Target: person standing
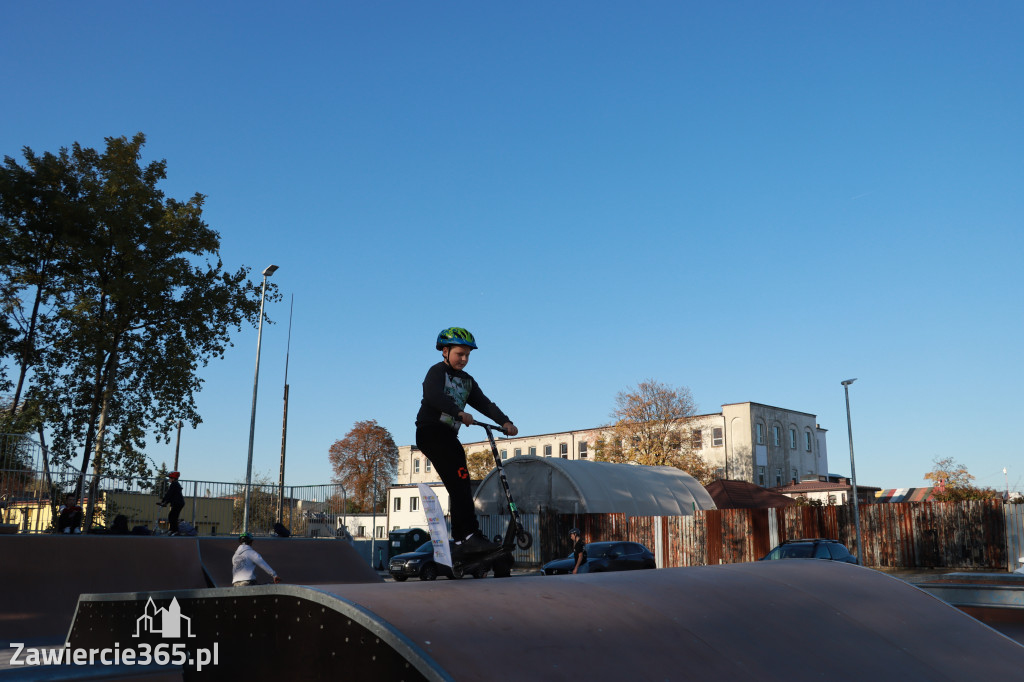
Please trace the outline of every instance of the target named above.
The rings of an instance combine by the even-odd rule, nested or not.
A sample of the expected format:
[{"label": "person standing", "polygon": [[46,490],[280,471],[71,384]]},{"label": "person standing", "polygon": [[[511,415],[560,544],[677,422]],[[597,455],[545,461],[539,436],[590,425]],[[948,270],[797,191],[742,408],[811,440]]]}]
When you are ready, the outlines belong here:
[{"label": "person standing", "polygon": [[164,507],[170,506],[170,511],[168,516],[168,520],[170,535],[177,535],[179,528],[179,519],[180,513],[185,505],[182,488],[179,482],[180,473],[176,471],[168,473],[171,483],[164,495],[159,504]]},{"label": "person standing", "polygon": [[430,460],[448,493],[451,516],[451,536],[454,541],[453,556],[459,558],[492,552],[501,546],[482,535],[476,516],[465,450],[458,439],[459,427],[473,423],[473,417],[463,409],[469,405],[501,425],[505,435],[514,436],[519,432],[507,416],[483,393],[473,377],[464,371],[472,350],[477,348],[474,336],[463,327],[451,327],[440,331],[434,347],[442,353],[443,361],[430,367],[423,382],[423,397],[416,419],[416,446]]},{"label": "person standing", "polygon": [[577,574],[586,559],[586,555],[585,544],[582,539],[581,532],[577,527],[570,530],[570,538],[573,543],[573,548],[574,564],[572,574]]},{"label": "person standing", "polygon": [[246,532],[239,535],[239,545],[232,558],[232,583],[234,587],[256,585],[256,570],[257,566],[271,576],[275,584],[280,582],[280,578],[264,559],[251,546],[254,538],[251,533]]}]

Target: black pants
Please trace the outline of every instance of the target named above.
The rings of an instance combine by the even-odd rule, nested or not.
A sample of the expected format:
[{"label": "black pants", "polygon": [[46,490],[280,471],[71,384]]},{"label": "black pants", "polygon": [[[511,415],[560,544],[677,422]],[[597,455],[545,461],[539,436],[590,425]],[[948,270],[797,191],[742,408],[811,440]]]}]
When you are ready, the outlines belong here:
[{"label": "black pants", "polygon": [[440,423],[436,425],[426,425],[416,426],[416,445],[430,461],[437,472],[449,495],[449,505],[451,517],[451,534],[453,540],[460,541],[479,529],[474,507],[472,491],[465,452],[454,430]]},{"label": "black pants", "polygon": [[178,532],[179,526],[179,517],[184,505],[176,505],[172,504],[170,510],[168,517],[169,528],[170,532]]}]

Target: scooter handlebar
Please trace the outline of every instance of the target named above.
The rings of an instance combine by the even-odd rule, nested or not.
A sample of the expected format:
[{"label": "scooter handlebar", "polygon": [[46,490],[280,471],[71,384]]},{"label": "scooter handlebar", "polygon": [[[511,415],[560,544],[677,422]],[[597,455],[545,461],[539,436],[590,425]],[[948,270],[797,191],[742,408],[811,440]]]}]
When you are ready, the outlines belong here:
[{"label": "scooter handlebar", "polygon": [[506,435],[507,434],[504,428],[500,426],[488,423],[476,421],[475,418],[471,423],[471,425],[475,425],[494,430]]}]

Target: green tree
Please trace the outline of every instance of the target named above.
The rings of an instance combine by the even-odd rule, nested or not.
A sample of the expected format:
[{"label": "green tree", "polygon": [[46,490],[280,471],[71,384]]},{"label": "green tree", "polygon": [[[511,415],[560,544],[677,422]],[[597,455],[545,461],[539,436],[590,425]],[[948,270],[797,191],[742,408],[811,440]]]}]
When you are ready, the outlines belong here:
[{"label": "green tree", "polygon": [[329,459],[335,473],[333,481],[344,486],[348,494],[349,506],[357,512],[369,512],[374,509],[381,509],[387,498],[387,488],[397,475],[398,449],[389,431],[374,420],[357,421],[344,439],[337,441],[329,447]]},{"label": "green tree", "polygon": [[598,461],[630,463],[652,466],[672,466],[687,472],[704,485],[713,479],[713,471],[694,446],[687,422],[696,415],[696,404],[688,388],[682,387],[677,388],[649,379],[618,393],[615,399],[616,406],[610,416],[615,421],[602,429],[602,437],[596,442],[595,457]]},{"label": "green tree", "polygon": [[[21,366],[31,366],[32,387],[26,393],[53,434],[50,450],[57,462],[67,462],[80,451],[83,476],[91,464],[94,473],[145,474],[148,470],[143,450],[147,434],[168,442],[177,422],[200,423],[193,396],[203,385],[196,371],[230,346],[230,333],[246,322],[256,325],[261,287],[248,279],[249,268],[227,272],[218,256],[220,236],[202,220],[203,195],[197,193],[184,202],[165,197],[156,185],[166,178],[166,161],[139,165],[145,137],[140,133],[131,138],[107,138],[103,153],[76,144],[55,157],[38,157],[25,148],[26,169],[7,159],[4,171],[11,181],[3,183],[4,233],[10,244],[21,238],[19,279],[9,280],[7,290],[34,291],[32,310],[37,300],[53,309],[22,330]],[[38,221],[22,208],[38,195],[48,210]],[[53,232],[73,236],[47,252]],[[275,286],[269,285],[268,300],[278,300]],[[40,236],[30,240],[30,229]]]},{"label": "green tree", "polygon": [[8,412],[13,415],[26,405],[22,400],[28,374],[46,349],[40,345],[39,330],[64,302],[64,280],[76,277],[77,260],[74,256],[76,248],[86,241],[88,220],[87,207],[81,196],[81,180],[66,148],[58,154],[45,153],[39,157],[27,146],[23,151],[26,163],[24,168],[7,155],[0,169],[0,300],[3,306],[3,318],[0,322],[0,353],[11,358],[18,372]]},{"label": "green tree", "polygon": [[925,474],[924,478],[932,483],[937,489],[933,494],[933,499],[943,501],[980,500],[996,498],[1001,495],[992,488],[981,488],[974,486],[972,482],[975,478],[962,463],[956,462],[953,457],[940,458],[933,459],[933,469]]}]

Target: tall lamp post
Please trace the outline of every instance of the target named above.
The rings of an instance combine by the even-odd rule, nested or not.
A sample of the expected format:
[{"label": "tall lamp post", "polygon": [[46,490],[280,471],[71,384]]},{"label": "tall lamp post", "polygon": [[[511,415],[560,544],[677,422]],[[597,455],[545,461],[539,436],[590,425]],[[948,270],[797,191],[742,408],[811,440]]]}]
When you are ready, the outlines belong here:
[{"label": "tall lamp post", "polygon": [[852,493],[854,512],[856,540],[857,548],[856,556],[858,565],[862,565],[862,553],[861,530],[859,516],[859,511],[858,496],[856,478],[851,416],[850,412],[849,391],[849,385],[857,380],[857,378],[846,380],[841,382],[844,388],[846,402],[851,466],[851,471]]},{"label": "tall lamp post", "polygon": [[262,272],[263,276],[260,311],[259,315],[256,359],[253,392],[248,450],[246,478],[246,486],[243,515],[243,522],[242,533],[248,532],[251,491],[251,480],[256,412],[260,358],[262,327],[267,280],[279,267],[275,265],[270,265]]}]

